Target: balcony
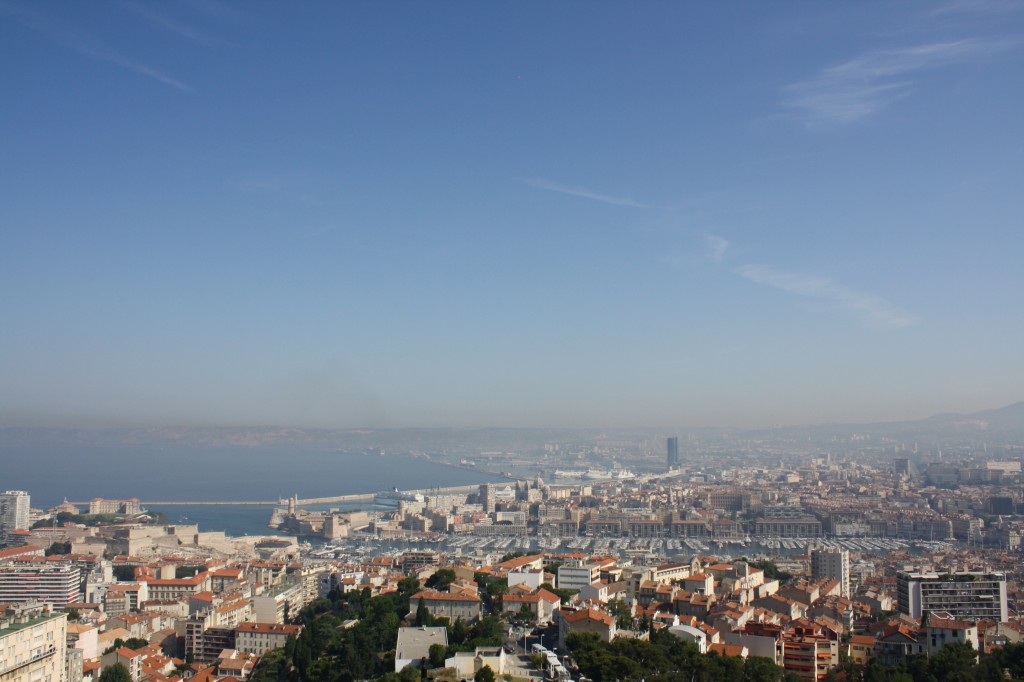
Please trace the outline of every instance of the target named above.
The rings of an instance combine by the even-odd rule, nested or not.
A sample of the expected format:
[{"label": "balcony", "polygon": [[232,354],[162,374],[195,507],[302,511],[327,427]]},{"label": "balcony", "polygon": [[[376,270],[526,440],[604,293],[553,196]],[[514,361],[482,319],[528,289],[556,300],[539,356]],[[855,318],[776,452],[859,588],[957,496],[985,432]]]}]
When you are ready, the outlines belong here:
[{"label": "balcony", "polygon": [[51,645],[34,653],[27,659],[21,662],[5,666],[0,668],[0,676],[3,676],[39,661],[54,655],[56,652],[56,645]]}]

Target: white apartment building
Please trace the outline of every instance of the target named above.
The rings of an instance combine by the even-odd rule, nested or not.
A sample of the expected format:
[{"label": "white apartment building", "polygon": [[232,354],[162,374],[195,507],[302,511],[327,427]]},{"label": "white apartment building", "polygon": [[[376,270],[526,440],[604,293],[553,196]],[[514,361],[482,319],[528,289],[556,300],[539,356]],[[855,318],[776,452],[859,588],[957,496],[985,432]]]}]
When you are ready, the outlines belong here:
[{"label": "white apartment building", "polygon": [[36,601],[51,605],[57,608],[63,608],[66,604],[79,601],[80,597],[80,572],[76,567],[66,564],[41,566],[16,566],[0,567],[0,604],[14,604],[31,601]]},{"label": "white apartment building", "polygon": [[252,612],[255,622],[282,624],[286,622],[286,615],[294,616],[305,604],[305,590],[302,581],[296,581],[277,586],[263,593],[252,598]]},{"label": "white apartment building", "polygon": [[900,612],[919,619],[923,612],[935,613],[940,612],[945,613],[956,619],[1004,622],[1008,620],[1007,584],[1004,573],[962,572],[943,574],[932,572],[921,572],[899,571],[897,575],[897,601]]},{"label": "white apartment building", "polygon": [[36,603],[26,603],[9,608],[0,618],[0,682],[62,682],[64,676],[66,652],[66,633],[67,617],[65,613],[55,614]]},{"label": "white apartment building", "polygon": [[28,530],[30,523],[30,495],[24,491],[9,490],[0,494],[0,539],[10,532],[20,529]]},{"label": "white apartment building", "polygon": [[581,563],[577,565],[564,564],[558,567],[557,578],[557,587],[560,589],[580,589],[591,584],[600,579],[601,566],[597,564],[585,563]]},{"label": "white apartment building", "polygon": [[823,578],[831,578],[840,583],[840,596],[847,598],[851,597],[850,582],[850,566],[849,551],[841,549],[828,550],[820,549],[811,551],[811,561],[812,575],[814,579]]}]

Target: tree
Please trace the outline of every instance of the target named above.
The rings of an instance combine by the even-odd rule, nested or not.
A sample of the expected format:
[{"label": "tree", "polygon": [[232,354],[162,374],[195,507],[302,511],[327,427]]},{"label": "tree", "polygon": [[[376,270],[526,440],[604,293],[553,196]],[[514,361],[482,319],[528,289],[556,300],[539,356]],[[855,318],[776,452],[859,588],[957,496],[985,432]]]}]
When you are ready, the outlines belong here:
[{"label": "tree", "polygon": [[431,644],[428,651],[429,663],[431,668],[436,668],[443,667],[444,665],[447,653],[447,647],[441,643]]},{"label": "tree", "polygon": [[792,578],[792,574],[781,571],[773,561],[768,560],[757,561],[749,564],[752,567],[761,569],[764,573],[765,578],[769,580],[776,580],[784,582]]},{"label": "tree", "polygon": [[415,625],[419,627],[428,626],[432,625],[432,620],[431,615],[427,609],[423,598],[419,598],[415,619]]},{"label": "tree", "polygon": [[474,625],[471,630],[471,636],[472,640],[477,641],[479,646],[499,646],[503,643],[504,627],[502,622],[497,616],[489,615],[483,618]]},{"label": "tree", "polygon": [[556,588],[549,583],[542,583],[539,587],[557,595],[564,604],[568,603],[574,595],[578,593],[578,589],[565,589]]},{"label": "tree", "polygon": [[130,582],[135,580],[135,566],[127,565],[118,565],[113,567],[112,571],[116,580],[123,582]]},{"label": "tree", "polygon": [[148,641],[142,638],[133,637],[124,641],[123,646],[127,648],[132,650],[136,650],[145,647],[149,645]]},{"label": "tree", "polygon": [[420,583],[418,579],[414,577],[406,577],[399,581],[398,587],[401,595],[408,597],[420,590]]},{"label": "tree", "polygon": [[463,644],[469,639],[470,633],[470,629],[469,628],[462,618],[457,618],[455,622],[449,627],[449,641],[453,644]]},{"label": "tree", "polygon": [[71,542],[53,542],[45,551],[45,556],[64,555],[71,553]]},{"label": "tree", "polygon": [[559,561],[552,561],[544,565],[543,568],[544,572],[553,574],[557,575],[558,569],[563,563]]},{"label": "tree", "polygon": [[456,573],[451,569],[443,568],[438,570],[426,580],[425,587],[442,591],[447,589],[457,578]]},{"label": "tree", "polygon": [[956,681],[967,681],[973,679],[977,662],[977,653],[971,645],[961,642],[954,642],[945,645],[938,653],[928,659],[928,672],[937,679],[945,682]]},{"label": "tree", "polygon": [[490,666],[485,666],[474,674],[474,682],[495,682],[495,675]]},{"label": "tree", "polygon": [[616,621],[616,627],[622,629],[632,629],[633,616],[631,606],[620,599],[613,599],[608,602],[608,606],[612,614]]},{"label": "tree", "polygon": [[765,657],[755,656],[749,656],[746,660],[744,665],[743,678],[744,682],[779,682],[783,675],[783,669],[779,666],[773,663],[771,659]]},{"label": "tree", "polygon": [[116,663],[104,668],[99,678],[99,682],[132,682],[131,674],[127,668],[122,663]]}]

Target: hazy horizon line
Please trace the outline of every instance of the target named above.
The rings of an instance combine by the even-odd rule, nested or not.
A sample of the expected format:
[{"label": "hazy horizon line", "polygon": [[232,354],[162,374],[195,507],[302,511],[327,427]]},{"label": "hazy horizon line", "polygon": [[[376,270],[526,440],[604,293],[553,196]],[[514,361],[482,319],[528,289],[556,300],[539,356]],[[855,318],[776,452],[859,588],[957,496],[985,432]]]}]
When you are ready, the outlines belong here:
[{"label": "hazy horizon line", "polygon": [[674,426],[649,424],[643,425],[565,426],[483,425],[461,426],[450,425],[432,426],[414,425],[394,426],[300,426],[277,423],[228,424],[147,423],[143,424],[74,425],[50,423],[24,424],[0,424],[0,431],[17,430],[105,431],[130,431],[164,429],[217,430],[281,430],[330,432],[334,431],[353,432],[365,431],[386,432],[421,430],[475,431],[492,430],[549,431],[656,430],[660,431],[717,429],[722,430],[756,430],[770,428],[799,428],[833,426],[852,426],[897,423],[911,421],[924,421],[941,416],[955,416],[970,417],[980,413],[1000,410],[1023,404],[1023,400],[970,412],[946,411],[933,413],[923,417],[903,417],[884,420],[864,421],[775,422],[741,426],[719,424]]}]

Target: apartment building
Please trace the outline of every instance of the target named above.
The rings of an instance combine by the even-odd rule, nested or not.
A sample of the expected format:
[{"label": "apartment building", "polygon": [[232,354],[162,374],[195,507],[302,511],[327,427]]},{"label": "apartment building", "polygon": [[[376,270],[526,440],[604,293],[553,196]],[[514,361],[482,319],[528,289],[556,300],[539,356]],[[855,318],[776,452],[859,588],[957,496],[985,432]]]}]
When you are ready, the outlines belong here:
[{"label": "apartment building", "polygon": [[441,592],[434,590],[423,590],[411,596],[410,603],[412,607],[417,609],[420,599],[429,613],[434,616],[445,617],[452,622],[460,618],[467,622],[479,619],[482,612],[482,603],[479,596],[468,591],[457,590],[450,592]]},{"label": "apartment building", "polygon": [[948,573],[899,571],[897,575],[897,606],[901,612],[919,619],[924,612],[941,612],[957,619],[1003,621],[1008,621],[1007,583],[1005,573],[965,572]]},{"label": "apartment building", "polygon": [[162,600],[173,600],[184,599],[201,592],[210,591],[211,583],[211,577],[208,572],[203,571],[190,578],[174,579],[149,579],[145,581],[148,588],[149,599]]},{"label": "apartment building", "polygon": [[574,589],[578,590],[600,579],[601,567],[599,564],[591,563],[578,563],[574,565],[568,564],[564,564],[558,567],[557,580],[557,587],[560,589]]},{"label": "apartment building", "polygon": [[812,577],[816,579],[823,578],[830,578],[839,582],[841,597],[851,597],[850,584],[850,568],[849,551],[842,549],[826,550],[820,549],[811,551],[811,559]]},{"label": "apartment building", "polygon": [[36,601],[61,608],[80,599],[80,574],[78,569],[68,564],[39,566],[12,566],[0,567],[0,604],[14,604],[31,601]]},{"label": "apartment building", "polygon": [[239,651],[261,655],[271,650],[283,647],[289,636],[298,636],[301,631],[301,626],[276,623],[248,622],[239,625],[235,632],[235,648]]},{"label": "apartment building", "polygon": [[55,614],[39,603],[24,603],[8,608],[0,618],[0,682],[62,682],[64,678],[66,653],[66,635],[67,617],[65,613]]},{"label": "apartment building", "polygon": [[299,581],[294,581],[275,586],[262,594],[252,597],[253,618],[258,622],[284,624],[288,615],[297,614],[305,603],[304,597],[305,593],[303,582]]},{"label": "apartment building", "polygon": [[0,494],[0,541],[4,540],[7,535],[18,529],[24,530],[29,528],[30,501],[30,495],[26,491],[9,490]]}]

